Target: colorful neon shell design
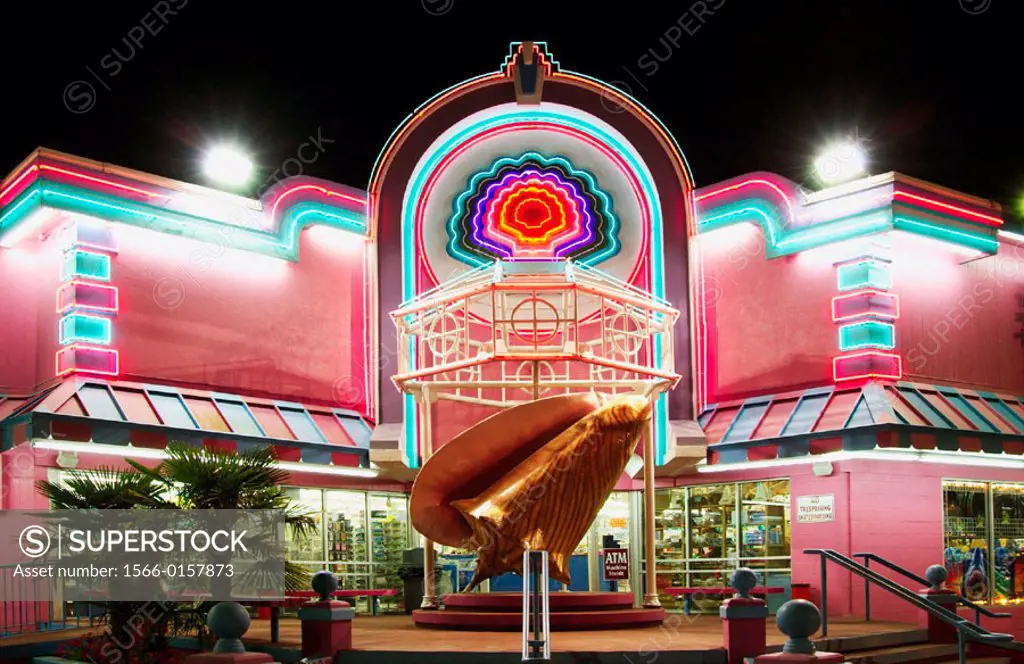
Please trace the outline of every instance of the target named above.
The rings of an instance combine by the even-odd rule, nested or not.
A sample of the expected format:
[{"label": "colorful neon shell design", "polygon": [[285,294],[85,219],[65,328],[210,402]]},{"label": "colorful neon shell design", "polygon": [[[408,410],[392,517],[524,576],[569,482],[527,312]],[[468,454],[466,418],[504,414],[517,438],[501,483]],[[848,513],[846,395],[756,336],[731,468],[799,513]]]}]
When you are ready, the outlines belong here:
[{"label": "colorful neon shell design", "polygon": [[487,169],[471,176],[465,191],[456,198],[447,228],[448,236],[447,252],[455,259],[473,266],[482,266],[497,260],[545,260],[570,259],[589,265],[595,265],[617,254],[620,249],[618,221],[613,212],[611,198],[599,188],[594,178],[587,172],[575,169],[569,161],[561,157],[546,158],[534,151],[515,158],[508,157],[497,160]]}]

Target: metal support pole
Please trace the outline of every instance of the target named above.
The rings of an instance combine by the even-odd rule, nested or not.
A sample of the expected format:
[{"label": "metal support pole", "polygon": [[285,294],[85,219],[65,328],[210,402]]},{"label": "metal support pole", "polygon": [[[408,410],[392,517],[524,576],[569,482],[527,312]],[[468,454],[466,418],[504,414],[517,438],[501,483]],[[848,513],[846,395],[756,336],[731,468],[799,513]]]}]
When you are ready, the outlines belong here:
[{"label": "metal support pole", "polygon": [[523,555],[523,592],[522,661],[527,662],[550,661],[550,620],[548,552],[526,550]]},{"label": "metal support pole", "polygon": [[966,654],[965,632],[959,628],[957,629],[958,651],[958,656],[959,664],[966,664],[967,661]]},{"label": "metal support pole", "polygon": [[821,615],[821,636],[825,638],[828,634],[828,620],[827,597],[827,560],[825,556],[821,554],[821,605],[820,609]]},{"label": "metal support pole", "polygon": [[643,603],[644,607],[652,608],[661,606],[660,600],[657,593],[656,574],[655,525],[656,498],[655,493],[655,465],[654,434],[653,430],[654,422],[653,418],[643,431],[645,515],[644,513],[646,585]]},{"label": "metal support pole", "polygon": [[[423,536],[422,543],[424,550],[424,593],[420,609],[439,609],[439,602],[436,592],[434,542]],[[432,454],[431,427],[431,405],[429,388],[424,386],[419,403],[422,427],[421,453],[425,464]]]},{"label": "metal support pole", "polygon": [[[871,622],[870,605],[870,582],[866,576],[864,581],[865,593],[865,622]],[[870,558],[864,558],[864,567],[870,569]]]}]

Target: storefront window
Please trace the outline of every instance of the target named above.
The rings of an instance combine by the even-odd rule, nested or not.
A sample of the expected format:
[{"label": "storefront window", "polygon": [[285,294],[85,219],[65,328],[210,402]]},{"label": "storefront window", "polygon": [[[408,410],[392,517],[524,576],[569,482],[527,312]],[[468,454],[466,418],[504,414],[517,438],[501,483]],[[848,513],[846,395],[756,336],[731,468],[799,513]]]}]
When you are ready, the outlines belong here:
[{"label": "storefront window", "polygon": [[948,574],[947,583],[971,601],[989,601],[989,592],[987,510],[988,487],[987,483],[969,482],[945,482],[943,488],[945,511],[945,549],[943,558]]},{"label": "storefront window", "polygon": [[324,559],[323,536],[323,490],[314,489],[290,488],[286,490],[290,500],[292,508],[297,512],[311,517],[316,523],[314,531],[301,536],[289,526],[286,531],[286,548],[288,560],[296,563],[303,564],[310,568],[311,573],[318,571],[315,565]]},{"label": "storefront window", "polygon": [[769,569],[788,568],[790,559],[789,513],[790,509],[788,481],[783,480],[742,484],[740,561],[742,565],[755,569]]},{"label": "storefront window", "polygon": [[[728,586],[728,577],[738,566],[748,566],[761,574],[760,584],[788,586],[791,567],[789,489],[788,479],[761,482],[706,485],[660,490],[656,498],[657,511],[655,518],[658,585],[664,606],[681,608],[682,601],[667,594],[664,589],[671,586],[692,588]],[[697,611],[715,611],[723,598],[716,594],[699,594],[691,595],[692,610]],[[769,596],[770,608],[779,603],[774,596]]]},{"label": "storefront window", "polygon": [[[567,587],[551,579],[551,591],[581,591],[632,592],[630,580],[604,579],[604,551],[609,548],[627,549],[627,555],[636,554],[630,548],[631,541],[630,534],[632,506],[631,499],[636,493],[627,491],[619,491],[611,493],[599,511],[590,527],[573,551],[568,563],[571,584]],[[458,573],[458,589],[465,590],[476,568],[477,552],[441,547],[437,565],[446,572],[439,583],[447,583],[454,589]],[[491,578],[487,586],[491,592],[521,592],[523,579],[517,574],[508,572]],[[630,562],[630,574],[636,573],[635,564]]]},{"label": "storefront window", "polygon": [[338,576],[340,587],[344,589],[369,589],[369,562],[366,535],[366,494],[362,492],[327,490],[325,494],[325,524],[326,530],[327,560],[332,563],[331,570]]},{"label": "storefront window", "polygon": [[394,497],[383,495],[371,495],[369,498],[370,508],[371,542],[371,558],[374,587],[401,589],[403,584],[398,571],[402,563],[403,551],[408,548],[409,535],[408,526],[407,503],[404,497]]},{"label": "storefront window", "polygon": [[[688,572],[687,491],[684,487],[656,491],[655,536],[655,554],[657,569],[657,585],[660,593],[665,586],[686,586],[689,582]],[[676,600],[667,595],[661,595],[660,600],[665,607],[675,606]]]},{"label": "storefront window", "polygon": [[736,484],[691,487],[689,496],[690,558],[696,560],[716,561],[726,562],[727,556],[735,555],[736,535],[735,527],[736,493]]},{"label": "storefront window", "polygon": [[[350,590],[381,589],[402,589],[402,581],[399,574],[404,550],[409,548],[410,528],[408,516],[408,496],[401,494],[369,493],[361,491],[288,488],[287,492],[294,510],[310,515],[317,524],[315,532],[305,539],[289,528],[287,546],[289,560],[306,566],[311,573],[326,569],[338,576],[340,588]],[[400,599],[381,600],[381,609],[402,608],[395,605]],[[366,597],[354,600],[361,610],[369,611],[370,605]]]},{"label": "storefront window", "polygon": [[997,603],[1024,603],[1024,484],[994,484],[992,488],[993,500],[994,555],[994,598]]},{"label": "storefront window", "polygon": [[630,536],[629,532],[630,514],[629,492],[613,492],[609,497],[600,511],[591,529],[591,536],[597,549],[597,555],[591,561],[595,565],[599,588],[590,588],[594,590],[617,592],[631,592],[629,580],[606,581],[603,577],[604,564],[603,562],[604,550],[608,548],[617,548],[630,549]]},{"label": "storefront window", "polygon": [[948,574],[947,583],[972,601],[1003,604],[1024,602],[1024,502],[1024,484],[1003,484],[952,480],[943,483],[945,523],[944,541],[945,549],[943,558]]},{"label": "storefront window", "polygon": [[442,595],[454,592],[461,592],[467,588],[472,578],[476,568],[477,555],[475,551],[435,544],[436,554],[435,566],[438,571],[438,576],[436,580],[436,591],[438,595]]}]

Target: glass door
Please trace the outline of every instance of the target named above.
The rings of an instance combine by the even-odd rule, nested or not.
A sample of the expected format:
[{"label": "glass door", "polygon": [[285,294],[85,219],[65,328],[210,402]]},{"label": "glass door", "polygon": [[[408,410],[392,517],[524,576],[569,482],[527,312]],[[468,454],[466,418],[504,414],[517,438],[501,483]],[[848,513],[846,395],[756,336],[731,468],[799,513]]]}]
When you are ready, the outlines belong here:
[{"label": "glass door", "polygon": [[[724,587],[728,585],[728,577],[738,565],[737,550],[737,508],[739,499],[736,484],[690,486],[688,519],[689,523],[690,587]],[[716,611],[721,599],[718,595],[693,595],[694,609],[701,611]]]},{"label": "glass door", "polygon": [[687,570],[688,547],[687,518],[688,509],[686,488],[674,488],[656,491],[655,536],[656,582],[660,600],[665,607],[681,607],[679,599],[660,591],[667,587],[684,587],[689,585]]},{"label": "glass door", "polygon": [[775,612],[789,594],[791,569],[789,522],[790,518],[789,480],[775,480],[740,484],[741,500],[740,525],[741,532],[740,545],[740,565],[750,568],[759,574],[759,584],[784,587],[787,592],[767,596],[769,610]]},{"label": "glass door", "polygon": [[[591,590],[609,592],[632,592],[628,579],[608,581],[604,580],[604,553],[606,549],[630,549],[630,504],[628,492],[613,492],[600,511],[593,525],[591,539],[593,553],[589,558],[589,563],[597,573],[591,575]],[[577,575],[573,570],[574,583]],[[596,579],[597,583],[592,582]]]}]

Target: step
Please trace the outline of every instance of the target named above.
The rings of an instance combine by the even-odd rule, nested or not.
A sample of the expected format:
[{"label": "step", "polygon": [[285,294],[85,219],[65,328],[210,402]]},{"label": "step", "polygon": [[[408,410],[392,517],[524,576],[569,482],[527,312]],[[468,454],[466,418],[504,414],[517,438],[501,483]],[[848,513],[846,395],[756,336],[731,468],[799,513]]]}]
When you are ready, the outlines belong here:
[{"label": "step", "polygon": [[848,653],[858,651],[919,644],[927,642],[927,631],[923,629],[909,629],[897,631],[876,633],[853,636],[838,636],[815,639],[814,643],[817,649],[828,652]]},{"label": "step", "polygon": [[[549,596],[549,606],[552,614],[570,611],[595,611],[628,609],[633,607],[633,593],[591,592],[551,592]],[[446,609],[453,609],[461,611],[486,612],[521,612],[523,599],[521,593],[511,592],[497,592],[493,593],[463,593],[443,595],[442,601]]]},{"label": "step", "polygon": [[910,662],[919,662],[927,660],[936,661],[945,661],[951,656],[956,657],[958,649],[956,644],[939,644],[924,643],[920,644],[908,645],[845,652],[848,662],[855,664],[904,664]]},{"label": "step", "polygon": [[[549,614],[551,631],[577,631],[615,629],[659,625],[664,621],[665,613],[663,608],[630,608],[599,611],[565,611]],[[449,608],[440,610],[413,610],[413,622],[419,626],[464,631],[518,631],[522,629],[522,612],[470,611],[453,610]]]}]

